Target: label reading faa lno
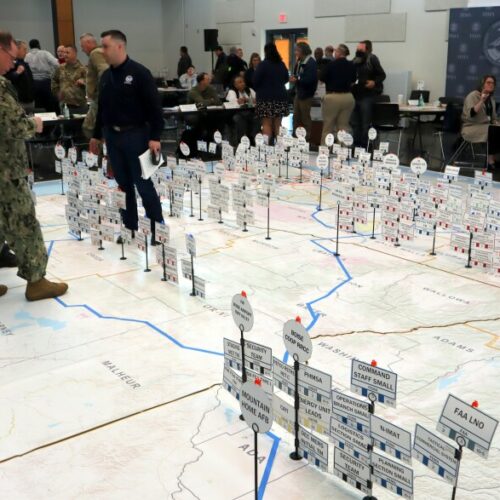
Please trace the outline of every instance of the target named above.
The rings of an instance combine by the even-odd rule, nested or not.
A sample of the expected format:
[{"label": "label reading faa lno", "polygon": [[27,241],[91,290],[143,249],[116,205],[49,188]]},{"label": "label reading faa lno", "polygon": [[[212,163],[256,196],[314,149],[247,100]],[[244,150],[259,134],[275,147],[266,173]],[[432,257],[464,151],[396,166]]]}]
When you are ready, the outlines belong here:
[{"label": "label reading faa lno", "polygon": [[376,394],[378,402],[396,407],[397,379],[397,374],[392,372],[355,359],[353,359],[351,373],[351,390],[366,397],[370,394]]},{"label": "label reading faa lno", "polygon": [[447,399],[437,425],[438,430],[457,442],[462,438],[464,447],[465,446],[482,457],[487,458],[490,445],[497,427],[498,421],[479,410],[450,394]]}]

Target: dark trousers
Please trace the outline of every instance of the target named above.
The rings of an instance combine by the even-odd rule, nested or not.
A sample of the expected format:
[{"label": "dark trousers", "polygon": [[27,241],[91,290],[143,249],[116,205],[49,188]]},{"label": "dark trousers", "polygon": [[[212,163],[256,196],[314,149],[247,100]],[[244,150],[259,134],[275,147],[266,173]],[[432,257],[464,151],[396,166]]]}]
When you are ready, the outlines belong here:
[{"label": "dark trousers", "polygon": [[366,147],[368,142],[368,131],[372,123],[373,114],[374,98],[373,96],[364,96],[366,97],[357,98],[355,102],[355,106],[351,116],[351,126],[353,130],[354,145],[361,147]]},{"label": "dark trousers", "polygon": [[118,132],[106,127],[104,131],[108,155],[113,167],[114,176],[119,186],[126,194],[126,210],[122,210],[122,219],[126,228],[133,230],[138,229],[138,214],[135,187],[141,197],[147,217],[151,220],[152,230],[154,235],[154,223],[163,221],[161,202],[151,179],[146,180],[141,178],[141,169],[138,157],[145,152],[148,147],[148,128],[144,127],[122,132]]},{"label": "dark trousers", "polygon": [[51,79],[44,79],[42,80],[34,80],[35,107],[38,108],[44,109],[48,112],[54,112],[59,113],[59,105],[56,97],[52,94],[51,89]]}]

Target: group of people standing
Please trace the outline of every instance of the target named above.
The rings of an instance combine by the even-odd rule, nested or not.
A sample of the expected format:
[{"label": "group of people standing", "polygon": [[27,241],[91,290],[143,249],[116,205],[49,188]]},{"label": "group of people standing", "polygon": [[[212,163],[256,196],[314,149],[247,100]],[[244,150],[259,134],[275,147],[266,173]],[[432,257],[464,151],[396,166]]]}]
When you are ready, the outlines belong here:
[{"label": "group of people standing", "polygon": [[382,94],[383,85],[386,75],[377,56],[373,54],[371,41],[365,40],[358,43],[354,59],[349,60],[350,50],[345,44],[339,44],[334,50],[334,56],[320,59],[313,57],[309,45],[303,42],[298,43],[295,51],[296,61],[290,81],[295,87],[294,108],[294,128],[304,127],[309,138],[311,131],[311,108],[319,80],[325,84],[325,94],[322,101],[322,110],[323,126],[321,144],[323,144],[327,134],[339,132],[339,130],[352,131],[355,145],[364,146],[367,142],[368,130],[372,123],[373,107],[378,95]]}]

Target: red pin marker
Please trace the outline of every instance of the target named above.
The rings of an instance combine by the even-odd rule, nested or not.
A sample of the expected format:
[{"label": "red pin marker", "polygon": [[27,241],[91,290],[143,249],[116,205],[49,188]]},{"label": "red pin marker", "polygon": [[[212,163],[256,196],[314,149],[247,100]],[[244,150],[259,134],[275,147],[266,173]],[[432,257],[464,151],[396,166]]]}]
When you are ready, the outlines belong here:
[{"label": "red pin marker", "polygon": [[258,377],[257,377],[254,382],[255,384],[256,385],[261,386],[262,384],[262,379]]},{"label": "red pin marker", "polygon": [[377,362],[376,360],[372,360],[371,362],[371,366],[375,367],[377,366]]},{"label": "red pin marker", "polygon": [[477,400],[474,400],[471,405],[474,408],[478,408],[479,406],[479,404]]},{"label": "red pin marker", "polygon": [[241,294],[244,298],[247,298],[247,295],[245,291],[242,291]]},{"label": "red pin marker", "polygon": [[296,316],[295,320],[296,322],[301,323],[301,319],[300,316]]}]

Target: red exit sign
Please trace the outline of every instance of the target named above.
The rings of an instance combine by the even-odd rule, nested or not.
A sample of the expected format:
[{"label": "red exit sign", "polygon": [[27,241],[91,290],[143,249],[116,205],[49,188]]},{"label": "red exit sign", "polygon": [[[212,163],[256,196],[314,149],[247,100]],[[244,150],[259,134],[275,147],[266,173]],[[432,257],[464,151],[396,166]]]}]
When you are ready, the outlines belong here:
[{"label": "red exit sign", "polygon": [[279,13],[279,23],[287,23],[287,14],[285,13]]}]

